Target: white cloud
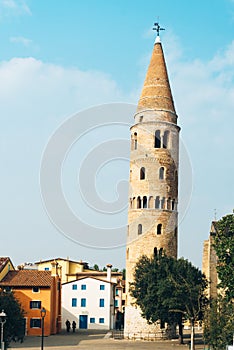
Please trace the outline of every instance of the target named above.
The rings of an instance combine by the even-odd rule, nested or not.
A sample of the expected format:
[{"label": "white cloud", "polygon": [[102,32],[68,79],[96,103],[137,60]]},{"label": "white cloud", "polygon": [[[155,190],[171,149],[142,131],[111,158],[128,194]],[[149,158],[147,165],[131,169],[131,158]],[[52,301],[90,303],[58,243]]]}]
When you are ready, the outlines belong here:
[{"label": "white cloud", "polygon": [[[121,91],[114,80],[106,74],[96,71],[82,71],[76,68],[65,68],[61,66],[53,64],[45,63],[34,58],[14,58],[9,61],[0,63],[0,108],[8,111],[7,114],[16,119],[16,114],[25,120],[29,118],[32,113],[36,116],[43,115],[45,118],[53,116],[54,118],[63,116],[64,117],[83,108],[87,108],[97,104],[118,101],[125,101],[129,99]],[[35,118],[35,123],[40,121]]]},{"label": "white cloud", "polygon": [[31,45],[33,41],[32,40],[21,36],[16,36],[18,37],[12,37],[10,38],[10,42],[14,43],[18,43],[23,45],[23,46],[27,47]]},{"label": "white cloud", "polygon": [[7,16],[16,15],[16,16],[25,14],[29,15],[32,15],[31,11],[29,7],[26,2],[27,1],[21,0],[0,0],[0,5],[1,11],[3,16]]}]

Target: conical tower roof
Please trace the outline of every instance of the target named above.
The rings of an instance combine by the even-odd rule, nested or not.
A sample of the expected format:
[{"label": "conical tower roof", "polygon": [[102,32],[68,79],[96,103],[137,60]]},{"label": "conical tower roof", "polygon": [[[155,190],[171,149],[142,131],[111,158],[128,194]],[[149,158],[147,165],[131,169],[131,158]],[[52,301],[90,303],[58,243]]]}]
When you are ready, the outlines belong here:
[{"label": "conical tower roof", "polygon": [[169,82],[165,60],[163,50],[159,36],[157,36],[154,46],[152,55],[146,76],[144,84],[138,105],[138,112],[144,110],[152,109],[153,110],[160,110],[169,111],[176,114],[173,99]]}]

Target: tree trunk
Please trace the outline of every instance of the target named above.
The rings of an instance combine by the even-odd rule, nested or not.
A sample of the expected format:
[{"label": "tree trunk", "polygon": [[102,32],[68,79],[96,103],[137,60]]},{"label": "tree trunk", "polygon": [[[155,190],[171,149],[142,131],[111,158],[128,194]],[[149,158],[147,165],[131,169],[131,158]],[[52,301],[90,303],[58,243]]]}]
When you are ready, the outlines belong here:
[{"label": "tree trunk", "polygon": [[191,319],[191,345],[190,349],[192,350],[195,350],[195,345],[194,341],[195,335],[194,325],[194,321],[195,320]]},{"label": "tree trunk", "polygon": [[172,324],[167,324],[166,334],[168,339],[172,339],[176,338],[176,324],[174,323]]},{"label": "tree trunk", "polygon": [[183,326],[182,322],[183,321],[179,322],[179,344],[184,344],[183,337]]}]

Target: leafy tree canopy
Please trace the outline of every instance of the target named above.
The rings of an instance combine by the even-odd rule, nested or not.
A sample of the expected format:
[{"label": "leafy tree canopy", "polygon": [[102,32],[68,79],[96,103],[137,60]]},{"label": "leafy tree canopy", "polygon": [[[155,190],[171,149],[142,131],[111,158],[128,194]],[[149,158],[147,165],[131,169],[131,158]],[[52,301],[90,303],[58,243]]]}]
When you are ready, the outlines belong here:
[{"label": "leafy tree canopy", "polygon": [[214,246],[218,259],[217,270],[219,277],[220,281],[219,287],[222,287],[225,291],[227,299],[230,300],[234,298],[234,287],[233,289],[234,283],[234,214],[230,214],[225,216],[220,220],[215,223],[216,230],[216,234],[214,237]]},{"label": "leafy tree canopy", "polygon": [[192,265],[190,262],[182,258],[177,260],[173,258],[162,255],[157,255],[151,258],[142,256],[136,265],[134,276],[134,282],[130,284],[130,293],[135,299],[136,304],[141,308],[142,315],[149,323],[153,323],[159,320],[169,323],[181,320],[181,315],[193,321],[197,320],[202,318],[202,308],[206,301],[204,291],[207,285],[206,279],[200,270]]},{"label": "leafy tree canopy", "polygon": [[12,292],[8,292],[0,291],[0,313],[3,309],[7,316],[6,318],[6,322],[4,325],[4,341],[5,341],[7,345],[8,343],[13,337],[18,338],[23,338],[24,334],[24,322],[23,311],[20,304],[19,303]]},{"label": "leafy tree canopy", "polygon": [[99,266],[96,264],[94,264],[93,269],[97,271],[99,271]]},{"label": "leafy tree canopy", "polygon": [[232,344],[234,324],[234,316],[233,318],[234,310],[234,304],[230,301],[228,301],[220,295],[219,295],[217,300],[213,300],[209,307],[207,309],[205,313],[204,322],[204,327],[203,334],[205,342],[215,350],[220,350],[225,349],[228,344]]}]

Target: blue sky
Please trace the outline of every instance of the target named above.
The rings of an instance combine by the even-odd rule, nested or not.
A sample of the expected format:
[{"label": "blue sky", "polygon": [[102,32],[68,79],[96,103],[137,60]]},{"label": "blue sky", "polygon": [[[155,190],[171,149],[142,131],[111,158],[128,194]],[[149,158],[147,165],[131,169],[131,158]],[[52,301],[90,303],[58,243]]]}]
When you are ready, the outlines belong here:
[{"label": "blue sky", "polygon": [[[125,263],[125,248],[100,250],[79,245],[59,232],[48,218],[41,197],[39,179],[41,160],[48,141],[58,127],[73,114],[90,107],[114,102],[137,103],[152,50],[155,34],[152,30],[152,25],[159,18],[162,27],[166,29],[161,36],[181,132],[181,139],[188,153],[193,174],[191,180],[193,189],[187,213],[181,213],[179,231],[179,255],[187,258],[200,267],[203,241],[208,237],[210,225],[216,208],[217,219],[233,210],[233,160],[234,60],[234,0],[208,0],[204,1],[166,0],[133,2],[129,0],[122,1],[40,0],[0,0],[0,101],[1,135],[0,147],[1,161],[1,218],[0,222],[1,238],[1,256],[10,256],[15,264],[60,256],[87,261],[92,265],[96,263],[103,267],[107,262],[122,268]],[[77,199],[81,197],[77,185],[77,176],[82,162],[88,154],[87,141],[91,147],[105,141],[114,130],[104,129],[104,134],[100,139],[99,130],[92,137],[74,146],[64,165],[63,185],[69,205],[76,214],[81,213],[86,223],[101,227],[109,226],[109,220],[124,225],[126,218],[126,208],[120,218],[107,218],[101,215],[91,213]],[[115,187],[119,179],[128,179],[128,163],[121,161],[119,165],[115,162],[109,168],[101,167],[96,174],[96,190],[107,202],[116,198]],[[119,127],[114,137],[128,139],[128,129]],[[186,187],[186,173],[180,177],[180,187]],[[127,195],[126,187],[123,193]]]}]

